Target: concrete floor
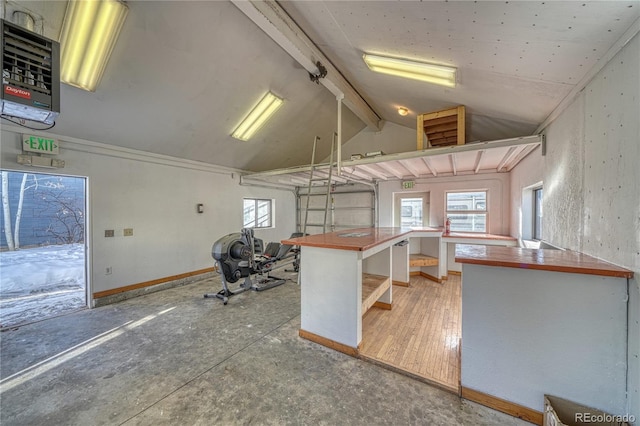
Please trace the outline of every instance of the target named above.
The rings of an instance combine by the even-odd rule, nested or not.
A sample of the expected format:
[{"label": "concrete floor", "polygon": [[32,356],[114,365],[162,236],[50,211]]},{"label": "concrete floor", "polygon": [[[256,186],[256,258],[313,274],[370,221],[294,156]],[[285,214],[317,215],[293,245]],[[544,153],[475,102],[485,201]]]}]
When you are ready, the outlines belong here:
[{"label": "concrete floor", "polygon": [[203,293],[220,290],[219,277],[147,295],[95,309],[82,311],[1,332],[0,389],[0,421],[1,425],[98,425],[109,424],[143,425],[172,424],[179,425],[246,424],[320,424],[522,425],[527,423],[468,401],[423,383],[299,338],[297,334],[300,321],[300,294],[298,285],[290,281],[282,286],[262,292],[247,292],[232,298],[227,306],[216,300],[202,298]]}]

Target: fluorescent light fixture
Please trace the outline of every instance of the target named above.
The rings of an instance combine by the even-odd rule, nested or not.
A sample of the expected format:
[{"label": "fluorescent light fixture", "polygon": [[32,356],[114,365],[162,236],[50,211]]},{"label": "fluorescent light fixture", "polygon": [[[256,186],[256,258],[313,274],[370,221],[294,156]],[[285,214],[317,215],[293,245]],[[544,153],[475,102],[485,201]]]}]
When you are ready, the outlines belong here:
[{"label": "fluorescent light fixture", "polygon": [[90,91],[94,91],[100,81],[109,58],[128,12],[128,7],[123,2],[116,0],[88,0],[82,1],[70,0],[67,7],[60,38],[61,50],[61,80],[65,83]]},{"label": "fluorescent light fixture", "polygon": [[233,132],[231,136],[239,140],[248,141],[281,106],[283,104],[283,100],[270,92],[268,92],[251,111]]},{"label": "fluorescent light fixture", "polygon": [[395,58],[391,58],[368,54],[364,54],[363,58],[368,67],[373,71],[396,76],[418,80],[450,87],[455,87],[456,83],[456,73],[457,69],[453,67],[444,66]]}]

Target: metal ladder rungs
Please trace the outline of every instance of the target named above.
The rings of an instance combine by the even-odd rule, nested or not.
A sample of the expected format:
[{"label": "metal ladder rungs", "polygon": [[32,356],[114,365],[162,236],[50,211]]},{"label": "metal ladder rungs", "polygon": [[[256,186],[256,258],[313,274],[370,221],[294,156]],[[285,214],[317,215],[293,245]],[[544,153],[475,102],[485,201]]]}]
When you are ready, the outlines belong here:
[{"label": "metal ladder rungs", "polygon": [[[308,186],[306,196],[307,196],[304,220],[301,231],[305,235],[307,226],[313,226],[322,227],[324,232],[326,232],[327,220],[329,209],[329,201],[331,194],[331,186],[334,154],[336,142],[335,139],[335,132],[331,147],[331,152],[328,171],[328,175],[320,178],[314,177],[314,173],[318,168],[315,162],[316,150],[318,142],[320,138],[317,135],[314,139],[311,162],[311,166],[309,175]],[[324,211],[324,224],[308,224],[308,211]],[[325,209],[314,208],[310,208],[309,203],[311,196],[325,196]],[[313,182],[326,182],[326,191],[324,194],[316,193],[312,193]]]}]

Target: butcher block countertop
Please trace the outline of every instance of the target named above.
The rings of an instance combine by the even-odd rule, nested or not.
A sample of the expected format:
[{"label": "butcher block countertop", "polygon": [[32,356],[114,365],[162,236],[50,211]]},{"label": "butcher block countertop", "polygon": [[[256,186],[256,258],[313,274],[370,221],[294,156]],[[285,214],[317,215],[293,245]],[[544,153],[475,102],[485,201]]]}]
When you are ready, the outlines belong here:
[{"label": "butcher block countertop", "polygon": [[310,235],[302,237],[282,240],[282,244],[286,244],[345,250],[364,251],[383,243],[401,236],[410,234],[411,230],[407,228],[381,227],[379,228],[359,228],[323,234]]},{"label": "butcher block countertop", "polygon": [[548,249],[531,249],[512,247],[473,245],[465,245],[457,244],[455,254],[455,260],[460,263],[528,269],[617,277],[626,278],[633,278],[633,272],[629,270],[579,252]]}]

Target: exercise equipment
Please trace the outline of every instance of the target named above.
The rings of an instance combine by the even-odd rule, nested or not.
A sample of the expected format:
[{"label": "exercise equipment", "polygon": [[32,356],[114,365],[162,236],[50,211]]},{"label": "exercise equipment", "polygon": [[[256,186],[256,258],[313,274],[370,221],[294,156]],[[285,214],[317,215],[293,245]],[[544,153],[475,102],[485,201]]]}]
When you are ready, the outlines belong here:
[{"label": "exercise equipment", "polygon": [[[270,242],[265,249],[261,239],[255,238],[252,228],[245,228],[238,233],[234,233],[224,236],[215,242],[212,247],[212,257],[215,259],[218,271],[221,275],[221,279],[223,288],[217,293],[204,294],[204,298],[219,298],[226,305],[230,297],[248,290],[263,291],[284,284],[287,280],[269,275],[271,271],[293,264],[295,272],[299,270],[299,250],[290,245]],[[229,283],[235,283],[243,278],[245,280],[235,289],[229,288]],[[293,233],[292,238],[302,236],[302,233]]]}]

